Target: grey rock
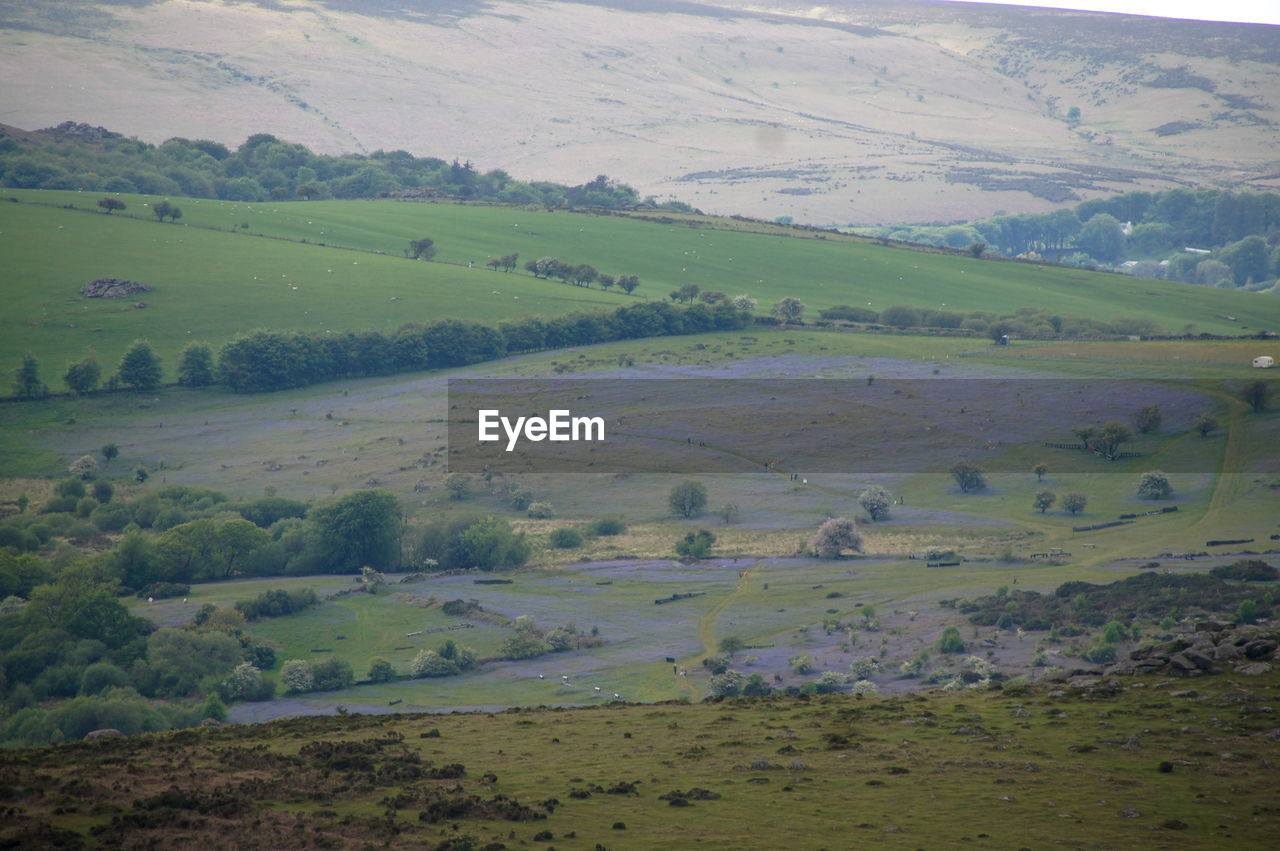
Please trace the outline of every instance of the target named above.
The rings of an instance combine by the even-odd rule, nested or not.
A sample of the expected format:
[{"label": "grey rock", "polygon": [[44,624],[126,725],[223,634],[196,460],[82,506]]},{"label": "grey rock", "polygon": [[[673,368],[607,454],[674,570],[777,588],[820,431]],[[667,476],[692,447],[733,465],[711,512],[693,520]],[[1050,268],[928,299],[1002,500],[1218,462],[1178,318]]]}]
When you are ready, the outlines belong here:
[{"label": "grey rock", "polygon": [[1244,646],[1244,653],[1248,658],[1258,660],[1270,658],[1280,646],[1275,641],[1267,639],[1257,639],[1250,642]]},{"label": "grey rock", "polygon": [[102,728],[88,732],[83,739],[86,741],[96,741],[111,738],[124,738],[127,736],[122,731],[112,728]]},{"label": "grey rock", "polygon": [[149,287],[137,282],[114,278],[103,278],[92,281],[81,288],[80,293],[89,298],[121,298],[138,293],[151,291]]},{"label": "grey rock", "polygon": [[1214,658],[1218,661],[1230,661],[1242,658],[1242,653],[1241,649],[1230,643],[1224,643],[1216,647],[1214,651]]},{"label": "grey rock", "polygon": [[[1213,657],[1196,646],[1182,651],[1181,655],[1190,661],[1197,667],[1205,671],[1212,671],[1213,667]],[[1210,652],[1214,648],[1209,648]]]},{"label": "grey rock", "polygon": [[1265,674],[1271,671],[1273,666],[1267,662],[1253,662],[1235,667],[1235,672],[1242,675],[1255,676]]}]

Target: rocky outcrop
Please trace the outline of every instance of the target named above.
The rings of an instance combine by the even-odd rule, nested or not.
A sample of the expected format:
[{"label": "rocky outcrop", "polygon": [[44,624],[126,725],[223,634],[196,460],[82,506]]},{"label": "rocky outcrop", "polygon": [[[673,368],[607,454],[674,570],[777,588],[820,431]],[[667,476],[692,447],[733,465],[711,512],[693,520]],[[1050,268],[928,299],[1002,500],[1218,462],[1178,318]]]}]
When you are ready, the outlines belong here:
[{"label": "rocky outcrop", "polygon": [[102,278],[93,281],[83,286],[80,291],[82,295],[91,298],[104,298],[109,299],[122,298],[139,293],[151,291],[149,287],[137,282],[113,278]]},{"label": "rocky outcrop", "polygon": [[1140,647],[1130,652],[1128,660],[1109,667],[1106,673],[1120,675],[1156,673],[1184,677],[1193,677],[1222,672],[1230,672],[1251,676],[1270,672],[1280,646],[1280,628],[1258,626],[1233,626],[1213,621],[1197,623],[1195,632],[1179,636],[1165,643]]},{"label": "rocky outcrop", "polygon": [[85,735],[84,740],[92,742],[105,739],[124,738],[125,734],[120,730],[112,728],[102,728],[91,731]]}]

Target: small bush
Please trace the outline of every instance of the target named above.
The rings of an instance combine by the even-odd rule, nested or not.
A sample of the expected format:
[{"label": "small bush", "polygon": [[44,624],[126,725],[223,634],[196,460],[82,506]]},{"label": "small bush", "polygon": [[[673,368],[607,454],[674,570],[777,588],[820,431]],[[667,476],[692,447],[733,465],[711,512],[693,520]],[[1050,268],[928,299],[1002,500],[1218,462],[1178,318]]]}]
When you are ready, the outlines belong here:
[{"label": "small bush", "polygon": [[1112,645],[1106,643],[1086,649],[1082,654],[1082,659],[1093,664],[1107,664],[1115,661],[1117,655],[1116,648]]},{"label": "small bush", "polygon": [[456,675],[460,673],[460,669],[454,661],[445,658],[435,651],[431,650],[423,650],[412,661],[410,668],[414,677],[440,677]]},{"label": "small bush", "polygon": [[40,513],[44,514],[65,513],[74,513],[79,498],[69,495],[66,496],[57,496],[43,503],[40,509]]},{"label": "small bush", "polygon": [[588,528],[590,535],[605,537],[619,535],[625,532],[627,527],[624,521],[619,518],[600,518],[590,524]]},{"label": "small bush", "polygon": [[118,532],[133,521],[132,511],[128,503],[118,502],[112,502],[98,505],[91,513],[89,519],[96,527],[105,532]]},{"label": "small bush", "polygon": [[554,516],[554,511],[552,505],[547,502],[533,502],[528,507],[527,512],[527,516],[534,519],[548,519]]},{"label": "small bush", "polygon": [[948,626],[944,630],[936,645],[938,652],[946,654],[955,654],[964,652],[965,648],[965,644],[957,627],[953,626]]},{"label": "small bush", "polygon": [[676,542],[675,550],[682,560],[691,562],[710,557],[712,547],[717,537],[706,529],[700,529],[695,533],[689,533],[682,539]]},{"label": "small bush", "polygon": [[567,527],[563,527],[552,530],[549,536],[549,542],[552,547],[559,549],[565,549],[576,548],[582,545],[583,541],[583,536],[578,530]]}]

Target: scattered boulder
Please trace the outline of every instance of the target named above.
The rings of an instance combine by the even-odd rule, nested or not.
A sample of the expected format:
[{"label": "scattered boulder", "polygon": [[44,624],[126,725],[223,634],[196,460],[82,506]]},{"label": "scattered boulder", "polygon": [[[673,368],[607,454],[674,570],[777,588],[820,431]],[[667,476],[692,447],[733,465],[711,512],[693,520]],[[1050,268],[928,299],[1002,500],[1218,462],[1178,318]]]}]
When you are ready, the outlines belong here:
[{"label": "scattered boulder", "polygon": [[1235,673],[1250,676],[1256,676],[1265,674],[1271,671],[1273,666],[1269,663],[1265,662],[1254,662],[1235,667]]},{"label": "scattered boulder", "polygon": [[97,741],[112,738],[124,738],[127,736],[122,731],[112,728],[102,728],[88,732],[83,739],[86,741]]},{"label": "scattered boulder", "polygon": [[1177,653],[1170,657],[1169,666],[1169,673],[1178,676],[1199,676],[1204,671],[1196,663],[1186,656],[1185,653]]},{"label": "scattered boulder", "polygon": [[1243,655],[1241,649],[1233,644],[1225,643],[1217,646],[1214,651],[1214,659],[1221,662],[1239,660]]},{"label": "scattered boulder", "polygon": [[139,293],[151,291],[149,287],[137,282],[114,278],[101,278],[90,282],[80,289],[80,293],[89,298],[104,298],[108,299],[123,298]]},{"label": "scattered boulder", "polygon": [[1184,650],[1181,655],[1190,661],[1197,667],[1202,670],[1207,672],[1213,670],[1213,659],[1202,648],[1196,647],[1192,647]]},{"label": "scattered boulder", "polygon": [[1244,646],[1243,651],[1245,656],[1253,660],[1260,660],[1269,658],[1274,655],[1280,644],[1273,640],[1260,638],[1250,642]]}]

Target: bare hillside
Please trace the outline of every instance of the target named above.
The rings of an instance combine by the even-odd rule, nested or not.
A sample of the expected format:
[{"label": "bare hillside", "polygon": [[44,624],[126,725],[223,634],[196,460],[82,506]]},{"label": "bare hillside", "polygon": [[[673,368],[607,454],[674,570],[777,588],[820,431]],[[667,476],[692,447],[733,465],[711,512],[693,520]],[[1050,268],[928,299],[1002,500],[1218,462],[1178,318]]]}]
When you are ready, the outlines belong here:
[{"label": "bare hillside", "polygon": [[34,130],[73,118],[157,142],[175,135],[237,142],[264,131],[328,152],[393,150],[473,160],[481,169],[502,167],[518,177],[578,183],[605,172],[660,198],[676,197],[706,210],[827,224],[950,221],[1005,211],[1034,211],[1113,191],[1186,185],[1280,188],[1280,29],[924,2],[838,2],[821,7],[721,0],[713,4],[635,0],[470,3],[429,0],[119,0],[97,4],[59,0],[39,4],[0,0],[0,121]]}]

